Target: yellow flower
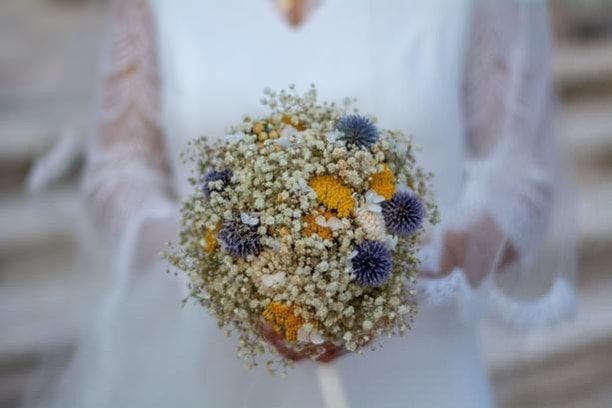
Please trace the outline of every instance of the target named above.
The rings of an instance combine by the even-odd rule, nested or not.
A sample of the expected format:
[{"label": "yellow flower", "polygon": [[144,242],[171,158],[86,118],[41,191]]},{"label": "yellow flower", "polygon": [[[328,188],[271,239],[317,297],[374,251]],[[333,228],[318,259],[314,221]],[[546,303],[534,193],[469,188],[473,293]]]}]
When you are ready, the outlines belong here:
[{"label": "yellow flower", "polygon": [[307,215],[304,220],[308,225],[304,228],[303,233],[308,236],[315,234],[319,235],[322,239],[330,240],[333,238],[331,229],[320,225],[316,222],[317,216],[323,216],[328,221],[333,215],[330,211],[326,211],[321,214],[321,213],[315,211]]},{"label": "yellow flower", "polygon": [[204,239],[204,251],[208,253],[212,252],[216,249],[218,245],[215,232],[217,231],[215,230],[209,229],[206,233]]},{"label": "yellow flower", "polygon": [[303,318],[294,314],[295,307],[281,304],[276,302],[272,302],[266,306],[262,316],[265,320],[271,324],[276,332],[283,335],[287,340],[293,342],[297,341],[297,335],[299,330],[305,322]]},{"label": "yellow flower", "polygon": [[323,175],[312,178],[309,182],[310,187],[315,191],[318,200],[327,208],[331,210],[336,210],[337,216],[341,218],[349,216],[355,207],[351,189],[345,185],[335,177],[330,175]]},{"label": "yellow flower", "polygon": [[283,124],[289,125],[295,128],[295,129],[299,131],[303,131],[305,128],[304,124],[299,122],[298,118],[293,117],[293,118],[287,115],[283,115],[282,120],[281,120]]},{"label": "yellow flower", "polygon": [[370,179],[370,188],[378,194],[382,196],[387,200],[391,199],[395,193],[396,188],[395,185],[395,178],[389,167],[385,164],[383,171],[378,173],[373,174]]}]

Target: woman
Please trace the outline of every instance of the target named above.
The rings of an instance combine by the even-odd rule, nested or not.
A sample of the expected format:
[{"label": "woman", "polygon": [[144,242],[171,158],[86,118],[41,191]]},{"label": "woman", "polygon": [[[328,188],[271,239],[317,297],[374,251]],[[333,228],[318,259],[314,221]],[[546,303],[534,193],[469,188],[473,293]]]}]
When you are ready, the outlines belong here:
[{"label": "woman", "polygon": [[[319,407],[326,403],[315,374],[316,362],[303,361],[283,380],[271,377],[262,369],[246,371],[234,357],[234,339],[225,338],[205,311],[193,304],[178,308],[185,294],[185,278],[164,274],[164,264],[156,258],[162,242],[172,239],[177,229],[177,199],[188,192],[187,173],[177,158],[187,140],[202,135],[222,135],[225,127],[244,115],[259,113],[258,98],[264,86],[280,89],[294,82],[300,90],[315,82],[324,101],[356,96],[360,110],[376,114],[385,127],[401,129],[423,146],[420,163],[435,173],[434,188],[443,218],[422,249],[421,311],[409,335],[385,340],[381,351],[337,358],[337,349],[324,356],[339,371],[344,397],[350,407],[451,406],[486,407],[494,405],[475,333],[475,316],[491,312],[519,324],[530,325],[561,316],[571,305],[572,251],[564,251],[568,261],[540,250],[551,230],[557,186],[554,147],[550,128],[551,88],[549,69],[550,47],[546,3],[534,0],[467,0],[389,1],[353,0],[289,1],[117,0],[115,4],[102,93],[104,103],[98,131],[89,151],[84,189],[101,231],[114,249],[113,262],[114,282],[93,332],[83,344],[53,399],[57,407]],[[295,356],[272,338],[282,352]]]}]

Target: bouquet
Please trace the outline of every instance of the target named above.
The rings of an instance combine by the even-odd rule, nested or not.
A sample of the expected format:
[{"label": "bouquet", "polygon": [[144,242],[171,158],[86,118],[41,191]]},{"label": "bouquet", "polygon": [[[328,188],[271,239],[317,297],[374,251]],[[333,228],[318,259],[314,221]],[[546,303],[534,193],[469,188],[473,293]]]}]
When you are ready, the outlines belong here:
[{"label": "bouquet", "polygon": [[[301,95],[291,85],[287,91],[275,92],[265,89],[262,101],[269,111],[268,116],[256,118],[246,117],[222,139],[213,142],[204,137],[190,143],[184,159],[196,165],[192,179],[193,193],[182,207],[182,229],[178,242],[166,256],[173,266],[189,274],[191,295],[215,317],[228,334],[235,330],[239,335],[238,355],[250,366],[257,364],[259,355],[276,351],[262,337],[262,325],[267,323],[295,350],[316,350],[332,343],[352,352],[360,352],[380,336],[406,333],[415,314],[414,287],[418,263],[417,244],[425,221],[436,222],[437,211],[428,188],[431,176],[416,165],[411,142],[399,132],[378,128],[374,118],[359,114],[349,99],[340,104],[318,102],[315,86]],[[266,362],[271,370],[291,364],[287,359],[273,357]]]}]

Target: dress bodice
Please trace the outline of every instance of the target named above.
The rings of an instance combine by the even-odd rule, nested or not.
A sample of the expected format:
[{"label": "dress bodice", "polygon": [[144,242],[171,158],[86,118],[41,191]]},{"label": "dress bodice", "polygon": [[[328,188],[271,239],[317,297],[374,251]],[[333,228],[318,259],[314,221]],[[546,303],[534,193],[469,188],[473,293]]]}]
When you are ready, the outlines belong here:
[{"label": "dress bodice", "polygon": [[[383,7],[371,0],[324,0],[296,30],[287,24],[272,2],[265,0],[248,1],[228,0],[222,2],[183,0],[179,6],[174,2],[157,0],[156,5],[161,61],[164,111],[167,141],[174,158],[185,147],[186,141],[202,135],[221,137],[228,126],[237,124],[243,116],[266,113],[259,103],[263,88],[281,89],[292,83],[304,91],[312,82],[318,87],[320,100],[340,102],[345,97],[358,98],[357,106],[362,112],[376,115],[382,127],[401,130],[423,147],[419,160],[425,170],[436,172],[435,191],[441,208],[454,202],[461,181],[464,146],[462,115],[460,103],[463,40],[468,11],[464,1],[391,1]],[[184,170],[179,168],[177,181],[184,195],[186,187]]]}]

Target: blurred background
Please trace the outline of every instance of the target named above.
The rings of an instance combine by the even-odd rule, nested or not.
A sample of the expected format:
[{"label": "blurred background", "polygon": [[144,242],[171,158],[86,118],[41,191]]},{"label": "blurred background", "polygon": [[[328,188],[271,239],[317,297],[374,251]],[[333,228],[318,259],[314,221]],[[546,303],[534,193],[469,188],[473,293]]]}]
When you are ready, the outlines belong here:
[{"label": "blurred background", "polygon": [[[106,16],[107,0],[3,0],[0,9],[0,408],[18,407],[21,391],[43,361],[65,357],[70,350],[81,319],[91,302],[81,302],[83,309],[68,308],[78,299],[93,299],[100,279],[79,266],[79,254],[92,249],[82,247],[82,235],[86,224],[77,193],[79,158],[66,167],[67,176],[43,193],[29,193],[25,187],[33,162],[59,141],[64,140],[62,148],[68,153],[87,134],[96,77],[98,52]],[[612,407],[612,0],[551,0],[557,40],[554,69],[561,105],[558,119],[559,141],[567,153],[579,197],[578,210],[580,252],[579,311],[573,321],[557,327],[519,333],[487,324],[483,325],[482,337],[496,395],[501,407],[513,408],[548,407]],[[30,184],[41,182],[45,175],[39,174]],[[54,376],[54,371],[42,371],[42,376]]]}]

